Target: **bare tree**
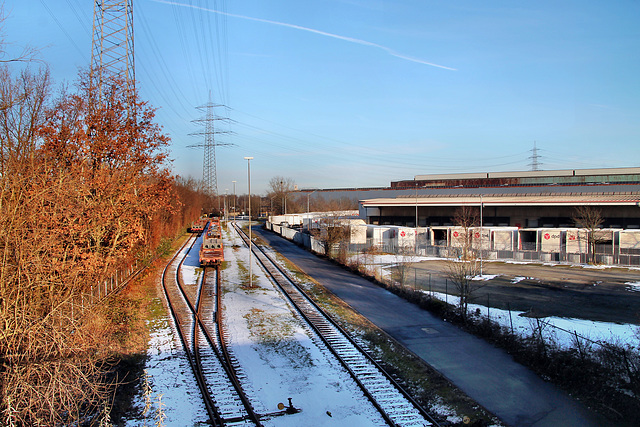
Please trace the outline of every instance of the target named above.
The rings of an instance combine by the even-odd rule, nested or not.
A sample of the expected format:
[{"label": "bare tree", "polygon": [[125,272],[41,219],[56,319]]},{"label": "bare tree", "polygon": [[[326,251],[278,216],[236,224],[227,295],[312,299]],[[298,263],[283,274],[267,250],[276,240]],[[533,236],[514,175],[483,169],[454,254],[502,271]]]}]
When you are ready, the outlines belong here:
[{"label": "bare tree", "polygon": [[459,297],[459,308],[461,316],[466,320],[468,312],[468,305],[472,298],[474,292],[485,286],[485,282],[473,279],[480,273],[480,266],[479,261],[475,260],[450,260],[447,264],[446,276],[451,281],[455,288]]},{"label": "bare tree", "polygon": [[293,179],[280,176],[274,176],[269,182],[269,190],[267,195],[270,199],[270,207],[272,207],[273,214],[282,214],[295,211],[286,205],[290,203],[289,194],[295,190],[295,183]]},{"label": "bare tree", "polygon": [[399,247],[398,248],[396,254],[396,268],[399,285],[403,286],[407,285],[409,273],[414,262],[415,263],[417,258],[415,249],[413,245],[404,245]]},{"label": "bare tree", "polygon": [[457,239],[461,243],[462,253],[461,259],[466,260],[470,259],[474,256],[471,252],[472,242],[472,237],[471,228],[476,227],[479,223],[479,209],[476,207],[464,205],[457,208],[454,213],[454,217],[450,219],[457,226],[461,228],[461,236]]},{"label": "bare tree", "polygon": [[575,208],[575,211],[572,218],[576,225],[587,230],[587,243],[590,254],[591,262],[595,264],[596,258],[596,245],[600,243],[604,240],[603,237],[599,231],[604,221],[602,214],[600,209],[589,206],[583,205]]},{"label": "bare tree", "polygon": [[[310,211],[317,212],[342,211],[345,210],[358,210],[358,203],[357,199],[346,197],[326,199],[319,192],[310,197]],[[304,202],[306,205],[306,196],[304,196]]]},{"label": "bare tree", "polygon": [[312,234],[318,241],[323,248],[326,255],[331,258],[335,258],[336,256],[341,254],[346,255],[346,251],[345,244],[348,240],[350,235],[350,229],[348,225],[344,225],[338,220],[332,217],[325,217],[320,221],[318,229],[313,229]]}]

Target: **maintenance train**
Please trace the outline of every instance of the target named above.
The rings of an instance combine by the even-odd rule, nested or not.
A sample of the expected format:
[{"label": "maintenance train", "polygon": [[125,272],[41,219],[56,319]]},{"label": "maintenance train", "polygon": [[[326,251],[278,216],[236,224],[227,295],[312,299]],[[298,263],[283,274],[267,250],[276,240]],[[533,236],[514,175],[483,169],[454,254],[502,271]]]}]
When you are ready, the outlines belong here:
[{"label": "maintenance train", "polygon": [[209,221],[209,218],[205,217],[201,217],[192,222],[191,226],[188,231],[192,233],[202,233],[206,226],[208,221]]},{"label": "maintenance train", "polygon": [[209,224],[205,231],[199,253],[199,259],[201,267],[210,266],[218,266],[224,260],[223,249],[223,243],[219,218],[209,218]]}]

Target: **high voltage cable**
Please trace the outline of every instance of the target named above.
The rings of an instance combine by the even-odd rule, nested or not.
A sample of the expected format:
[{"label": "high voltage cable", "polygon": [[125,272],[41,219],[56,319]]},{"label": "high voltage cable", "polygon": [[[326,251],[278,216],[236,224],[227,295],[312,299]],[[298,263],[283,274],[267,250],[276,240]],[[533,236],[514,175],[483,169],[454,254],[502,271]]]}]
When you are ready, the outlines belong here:
[{"label": "high voltage cable", "polygon": [[173,13],[175,23],[177,28],[182,49],[187,67],[188,72],[191,77],[190,80],[192,86],[194,99],[196,99],[198,95],[198,86],[196,80],[195,74],[195,70],[191,60],[191,55],[187,54],[188,50],[187,49],[188,44],[186,42],[186,33],[183,28],[182,22],[181,12],[182,8],[179,8],[175,5],[171,5]]},{"label": "high voltage cable", "polygon": [[67,38],[80,54],[85,61],[88,62],[88,58],[85,55],[85,51],[79,48],[75,41],[69,34],[66,30],[64,26],[62,26],[60,22],[48,6],[45,0],[39,0],[43,6],[47,11],[63,33],[64,33]]},{"label": "high voltage cable", "polygon": [[80,14],[83,12],[79,12],[85,9],[77,4],[74,5],[72,0],[66,0],[69,7],[72,11],[76,17],[76,18],[89,37],[91,39],[91,32],[90,28],[87,23],[92,21],[90,15],[85,13],[81,18]]},{"label": "high voltage cable", "polygon": [[[174,96],[175,100],[179,102],[184,111],[188,110],[187,106],[182,103],[183,98],[188,104],[189,102],[182,92],[175,90],[178,86],[163,57],[151,32],[150,27],[143,14],[140,15],[140,20],[143,29],[146,33],[152,55],[156,60],[156,65],[160,70],[164,76],[167,84]],[[153,79],[149,73],[149,78]],[[173,110],[178,114],[179,114],[175,109]],[[173,105],[169,108],[173,109]]]},{"label": "high voltage cable", "polygon": [[[423,162],[418,163],[414,162],[408,162],[403,159],[399,159],[394,155],[385,150],[373,149],[369,146],[360,145],[355,147],[361,149],[368,150],[369,153],[360,153],[360,158],[368,158],[377,162],[381,155],[385,155],[385,161],[396,163],[399,168],[406,167],[407,165],[419,167],[436,167],[441,168],[443,162],[455,163],[456,164],[460,162],[460,158],[453,158],[435,157],[426,153],[424,155],[429,157],[429,160],[438,162],[435,164]],[[503,156],[492,156],[481,158],[475,158],[476,162],[482,162],[483,164],[478,166],[483,168],[521,164],[525,164],[528,154],[528,150],[521,152]],[[239,126],[248,128],[267,133],[271,135],[290,140],[293,143],[307,142],[305,139],[284,134],[240,122],[236,122]],[[279,126],[319,138],[332,141],[342,145],[354,147],[354,145],[343,142],[323,136],[311,133],[272,122],[270,122]],[[264,142],[280,148],[289,149],[294,152],[301,153],[309,153],[307,151],[296,148],[292,148],[287,145],[270,142],[262,140]],[[341,158],[343,152],[337,153],[327,150],[325,154],[326,157]],[[492,163],[497,159],[519,158],[519,160],[508,162]],[[269,122],[270,121],[247,113],[242,113],[252,117]],[[255,140],[257,137],[250,137]]]}]

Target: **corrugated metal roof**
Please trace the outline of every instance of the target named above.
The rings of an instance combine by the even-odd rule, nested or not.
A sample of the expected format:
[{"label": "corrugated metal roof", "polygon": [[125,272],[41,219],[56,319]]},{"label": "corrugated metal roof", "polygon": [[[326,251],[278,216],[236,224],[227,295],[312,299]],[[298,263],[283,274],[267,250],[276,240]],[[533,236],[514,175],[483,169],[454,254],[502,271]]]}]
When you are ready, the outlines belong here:
[{"label": "corrugated metal roof", "polygon": [[463,204],[504,206],[513,205],[640,205],[640,192],[627,192],[623,193],[605,192],[553,193],[542,193],[512,194],[503,194],[495,193],[479,195],[462,194],[442,195],[421,195],[415,196],[405,195],[394,198],[387,198],[371,199],[360,201],[365,206],[403,206],[428,205],[463,205]]}]

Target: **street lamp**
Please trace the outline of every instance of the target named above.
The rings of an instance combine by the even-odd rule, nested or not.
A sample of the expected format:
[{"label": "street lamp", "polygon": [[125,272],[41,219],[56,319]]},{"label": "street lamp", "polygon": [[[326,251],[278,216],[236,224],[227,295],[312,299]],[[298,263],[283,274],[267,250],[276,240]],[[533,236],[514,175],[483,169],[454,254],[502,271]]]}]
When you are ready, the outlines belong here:
[{"label": "street lamp", "polygon": [[248,191],[249,199],[248,203],[249,221],[249,251],[250,249],[249,256],[249,280],[250,278],[249,288],[252,288],[252,252],[251,247],[252,241],[251,218],[251,190],[250,186],[251,182],[250,175],[250,162],[254,157],[244,157],[245,160],[247,160],[248,174]]},{"label": "street lamp", "polygon": [[228,221],[228,210],[227,201],[228,189],[225,189],[224,206],[224,217],[225,221]]},{"label": "street lamp", "polygon": [[415,195],[415,225],[414,246],[414,251],[417,256],[418,248],[418,182],[417,182],[414,177]]},{"label": "street lamp", "polygon": [[307,194],[307,213],[311,212],[310,211],[310,196],[318,190],[315,190]]},{"label": "street lamp", "polygon": [[480,197],[480,276],[484,275],[483,274],[483,196],[481,192]]},{"label": "street lamp", "polygon": [[234,196],[233,201],[233,209],[234,215],[233,219],[234,223],[237,215],[236,210],[236,180],[232,181],[233,185],[233,192]]}]

